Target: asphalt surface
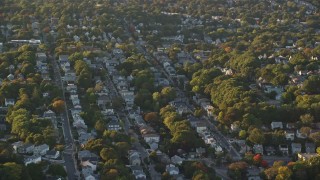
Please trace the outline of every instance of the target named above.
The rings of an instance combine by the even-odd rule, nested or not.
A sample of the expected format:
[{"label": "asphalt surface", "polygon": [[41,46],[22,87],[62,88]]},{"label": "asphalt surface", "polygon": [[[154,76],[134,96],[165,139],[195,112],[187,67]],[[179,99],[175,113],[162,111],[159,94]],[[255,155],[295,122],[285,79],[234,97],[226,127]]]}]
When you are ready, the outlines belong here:
[{"label": "asphalt surface", "polygon": [[[64,164],[66,169],[68,180],[72,180],[79,179],[77,175],[76,164],[74,156],[75,155],[74,146],[74,140],[71,131],[70,123],[68,113],[68,109],[66,103],[65,104],[65,110],[60,114],[62,123],[62,128],[64,137],[65,145],[65,149],[63,153],[63,158],[65,162]],[[55,77],[54,78],[57,85],[62,89],[63,93],[63,99],[65,103],[66,101],[64,89],[63,83],[61,78],[60,69],[58,64],[55,58],[55,56],[54,55],[51,59],[53,67]]]}]

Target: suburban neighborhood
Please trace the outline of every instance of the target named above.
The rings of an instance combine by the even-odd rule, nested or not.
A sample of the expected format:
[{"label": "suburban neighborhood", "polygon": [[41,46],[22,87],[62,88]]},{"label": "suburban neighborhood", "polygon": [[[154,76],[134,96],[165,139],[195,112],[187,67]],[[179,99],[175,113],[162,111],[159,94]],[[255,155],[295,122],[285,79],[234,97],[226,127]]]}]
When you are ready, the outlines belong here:
[{"label": "suburban neighborhood", "polygon": [[251,180],[268,179],[320,179],[320,163],[320,29],[319,2],[315,0],[268,0],[260,1],[248,0],[240,1],[236,0],[144,1],[109,0],[77,1],[53,0],[49,1],[5,0],[0,3],[0,179],[63,179],[106,180],[121,179],[180,180],[247,179]]}]

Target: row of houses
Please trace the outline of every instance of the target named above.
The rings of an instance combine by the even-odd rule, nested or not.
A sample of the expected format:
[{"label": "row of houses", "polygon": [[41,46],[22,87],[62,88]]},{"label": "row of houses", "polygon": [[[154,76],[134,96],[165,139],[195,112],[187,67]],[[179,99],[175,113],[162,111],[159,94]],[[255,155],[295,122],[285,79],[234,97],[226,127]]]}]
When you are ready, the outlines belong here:
[{"label": "row of houses", "polygon": [[[68,55],[59,55],[59,61],[60,67],[65,73],[63,80],[67,84],[65,87],[65,91],[68,92],[70,101],[72,106],[70,110],[73,121],[72,125],[76,129],[78,136],[78,141],[81,146],[84,146],[88,140],[95,138],[96,134],[94,131],[88,133],[88,127],[83,118],[79,115],[82,111],[82,107],[80,103],[80,99],[78,93],[78,88],[76,84],[74,84],[77,78],[72,68],[68,59]],[[82,168],[81,173],[84,179],[88,179],[92,180],[99,176],[95,173],[98,161],[98,157],[90,152],[86,151],[78,151],[78,160],[80,160],[80,164]]]},{"label": "row of houses", "polygon": [[14,143],[12,143],[12,148],[13,146],[14,153],[16,153],[24,155],[24,164],[27,165],[33,163],[38,163],[42,161],[44,159],[43,158],[55,160],[55,159],[59,158],[60,154],[60,152],[55,150],[51,150],[49,149],[49,145],[45,144],[43,144],[35,146],[34,144],[28,143],[23,143],[22,141],[18,141]]},{"label": "row of houses", "polygon": [[269,156],[275,155],[279,153],[286,156],[292,154],[292,155],[300,153],[305,153],[310,154],[315,153],[315,151],[316,147],[314,143],[305,143],[304,146],[300,143],[291,143],[290,145],[286,144],[282,144],[277,146],[278,147],[272,146],[264,146],[259,144],[255,144],[253,147],[253,151],[256,153],[263,154],[265,154]]}]

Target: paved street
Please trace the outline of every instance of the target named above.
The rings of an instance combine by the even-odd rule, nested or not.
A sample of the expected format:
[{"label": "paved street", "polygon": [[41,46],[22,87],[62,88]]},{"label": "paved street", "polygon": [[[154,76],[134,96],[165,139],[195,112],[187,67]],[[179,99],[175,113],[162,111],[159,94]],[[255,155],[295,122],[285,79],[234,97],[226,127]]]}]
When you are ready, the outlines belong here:
[{"label": "paved street", "polygon": [[[65,165],[68,176],[68,179],[70,180],[79,179],[74,175],[77,174],[75,158],[74,157],[75,153],[74,146],[74,141],[71,130],[69,118],[68,113],[68,109],[66,103],[65,104],[65,111],[60,114],[61,119],[62,123],[62,128],[64,137],[65,145],[65,149],[63,155],[63,157],[65,161]],[[54,55],[51,59],[50,57],[52,63],[55,77],[55,81],[58,86],[62,89],[64,103],[66,101],[64,89],[63,83],[61,77],[59,66],[56,60]]]}]

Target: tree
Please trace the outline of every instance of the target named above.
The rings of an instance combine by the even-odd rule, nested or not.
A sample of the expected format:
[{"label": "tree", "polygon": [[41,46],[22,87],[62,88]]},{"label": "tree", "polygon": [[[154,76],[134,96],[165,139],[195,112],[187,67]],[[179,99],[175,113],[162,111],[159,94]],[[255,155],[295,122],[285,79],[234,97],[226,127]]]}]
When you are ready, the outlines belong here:
[{"label": "tree", "polygon": [[247,132],[244,130],[240,130],[239,134],[239,138],[244,139],[247,137]]},{"label": "tree", "polygon": [[250,133],[250,134],[248,138],[248,140],[255,144],[263,144],[265,140],[264,134],[260,129],[254,128]]},{"label": "tree", "polygon": [[100,156],[103,160],[107,161],[111,159],[115,159],[117,158],[116,151],[112,148],[103,148],[100,152]]},{"label": "tree", "polygon": [[278,175],[276,176],[276,180],[286,180],[290,179],[292,175],[292,171],[286,166],[282,166],[278,168]]},{"label": "tree", "polygon": [[109,179],[117,179],[117,178],[119,174],[119,173],[117,169],[112,169],[114,168],[110,169],[105,173],[104,178]]},{"label": "tree", "polygon": [[256,154],[253,158],[253,160],[256,165],[260,165],[263,159],[261,154]]},{"label": "tree", "polygon": [[301,121],[303,125],[308,125],[306,126],[310,125],[312,125],[310,124],[314,121],[314,117],[310,114],[305,114],[300,116],[300,121]]},{"label": "tree", "polygon": [[[3,164],[0,164],[0,179],[9,180],[17,180],[21,179],[23,171],[23,166],[14,162],[7,162]],[[27,178],[29,177],[24,177]]]},{"label": "tree", "polygon": [[196,171],[193,176],[192,179],[193,180],[210,180],[209,176],[207,175],[209,174],[207,174],[202,171]]},{"label": "tree", "polygon": [[320,76],[312,75],[308,77],[308,79],[303,82],[303,84],[302,89],[308,93],[313,94],[315,94],[320,93],[320,86],[319,88],[320,80]]},{"label": "tree", "polygon": [[313,140],[315,143],[319,145],[320,143],[320,132],[314,132],[316,133],[311,133],[309,136],[309,138]]},{"label": "tree", "polygon": [[64,111],[65,107],[65,102],[62,100],[55,100],[52,104],[53,109],[57,112],[62,113]]},{"label": "tree", "polygon": [[53,176],[64,177],[68,176],[67,175],[67,174],[63,166],[59,164],[51,164],[48,169],[47,172],[49,174]]},{"label": "tree", "polygon": [[102,120],[98,120],[97,122],[96,120],[95,126],[94,126],[98,133],[99,132],[101,135],[106,129],[106,123]]},{"label": "tree", "polygon": [[147,123],[151,123],[151,124],[155,125],[159,124],[160,120],[160,117],[159,117],[157,112],[150,112],[146,114],[145,113],[144,119]]},{"label": "tree", "polygon": [[283,161],[276,161],[272,164],[274,165],[264,171],[264,173],[267,179],[275,179],[278,174],[279,170],[278,172],[279,167],[283,167],[284,163]]},{"label": "tree", "polygon": [[123,157],[126,156],[127,153],[130,149],[130,144],[127,142],[117,142],[115,145],[115,147],[119,155],[119,157]]},{"label": "tree", "polygon": [[105,146],[105,141],[102,139],[91,139],[85,144],[84,149],[95,152],[96,153],[100,153],[100,152]]},{"label": "tree", "polygon": [[43,172],[43,164],[40,163],[36,164],[32,163],[27,166],[27,170],[29,174],[30,175],[32,180],[41,180],[45,179],[45,176]]},{"label": "tree", "polygon": [[174,88],[170,87],[166,87],[161,90],[161,94],[163,98],[167,99],[166,103],[167,102],[173,100],[176,96],[176,90]]},{"label": "tree", "polygon": [[230,164],[228,167],[228,175],[233,179],[244,179],[246,175],[246,171],[248,167],[248,164],[247,163],[243,161],[238,161],[240,162],[235,162]]}]

